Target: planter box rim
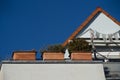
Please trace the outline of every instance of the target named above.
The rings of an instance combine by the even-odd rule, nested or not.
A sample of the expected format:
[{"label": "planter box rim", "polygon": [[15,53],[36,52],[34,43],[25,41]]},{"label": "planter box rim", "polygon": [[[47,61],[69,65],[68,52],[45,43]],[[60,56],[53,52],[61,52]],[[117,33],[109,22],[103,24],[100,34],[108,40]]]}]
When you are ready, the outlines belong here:
[{"label": "planter box rim", "polygon": [[30,51],[24,50],[20,51],[15,51],[12,53],[38,53],[34,50]]},{"label": "planter box rim", "polygon": [[88,51],[73,51],[70,53],[92,53],[90,51],[86,52]]},{"label": "planter box rim", "polygon": [[64,60],[64,54],[62,53],[43,53],[43,57],[42,55],[43,59],[44,60]]},{"label": "planter box rim", "polygon": [[64,55],[64,52],[55,52],[45,51],[44,53],[43,51],[43,55],[45,53],[51,53],[49,54],[54,53],[63,53]]},{"label": "planter box rim", "polygon": [[70,60],[92,60],[92,54],[90,53],[75,53],[71,54],[70,58],[72,59]]}]

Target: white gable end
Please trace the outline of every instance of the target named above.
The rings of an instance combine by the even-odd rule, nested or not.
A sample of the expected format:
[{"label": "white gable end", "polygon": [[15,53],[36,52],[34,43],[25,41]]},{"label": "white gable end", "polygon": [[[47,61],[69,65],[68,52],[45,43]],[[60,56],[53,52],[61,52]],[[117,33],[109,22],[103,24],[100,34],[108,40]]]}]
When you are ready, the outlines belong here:
[{"label": "white gable end", "polygon": [[[92,23],[90,23],[90,25],[85,29],[85,31],[83,31],[84,34],[82,35],[81,34],[78,34],[78,36],[75,37],[80,38],[82,37],[82,38],[90,38],[90,31],[87,31],[88,29],[91,29],[94,30],[95,33],[96,31],[102,34],[112,34],[120,30],[120,26],[114,22],[108,17],[105,14],[101,13],[96,18]],[[100,37],[103,37],[100,35]],[[87,31],[87,32],[86,31]]]}]

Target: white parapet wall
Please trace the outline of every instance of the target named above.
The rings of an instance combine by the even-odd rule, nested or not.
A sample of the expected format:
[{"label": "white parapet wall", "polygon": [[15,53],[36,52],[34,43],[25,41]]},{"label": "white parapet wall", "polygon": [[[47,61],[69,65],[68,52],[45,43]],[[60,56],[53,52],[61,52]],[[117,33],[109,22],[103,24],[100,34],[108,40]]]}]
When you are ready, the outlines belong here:
[{"label": "white parapet wall", "polygon": [[103,67],[103,65],[101,64],[64,64],[66,63],[62,64],[32,64],[34,63],[30,64],[21,64],[23,63],[19,64],[20,63],[14,64],[9,64],[6,63],[2,64],[2,66],[1,71],[3,72],[3,76],[4,80],[105,80],[104,72]]},{"label": "white parapet wall", "polygon": [[3,80],[3,75],[1,71],[0,72],[0,80]]}]

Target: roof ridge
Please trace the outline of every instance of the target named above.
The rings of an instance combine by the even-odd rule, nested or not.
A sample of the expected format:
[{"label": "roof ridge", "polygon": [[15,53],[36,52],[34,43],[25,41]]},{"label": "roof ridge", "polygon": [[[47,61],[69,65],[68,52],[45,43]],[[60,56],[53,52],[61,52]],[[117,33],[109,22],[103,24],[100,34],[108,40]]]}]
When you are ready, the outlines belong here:
[{"label": "roof ridge", "polygon": [[90,19],[94,19],[93,18],[97,13],[102,12],[103,13],[114,22],[119,25],[120,25],[120,22],[119,22],[109,14],[100,7],[97,7],[85,21],[72,33],[72,35],[61,45],[66,46],[68,42],[68,41],[73,39],[86,25],[92,20]]}]

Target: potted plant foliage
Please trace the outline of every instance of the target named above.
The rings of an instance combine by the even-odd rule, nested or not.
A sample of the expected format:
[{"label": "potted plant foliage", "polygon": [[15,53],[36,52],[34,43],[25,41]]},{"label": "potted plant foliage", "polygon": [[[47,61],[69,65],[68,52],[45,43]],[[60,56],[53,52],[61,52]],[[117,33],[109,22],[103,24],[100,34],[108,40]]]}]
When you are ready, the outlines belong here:
[{"label": "potted plant foliage", "polygon": [[67,46],[69,50],[69,52],[72,54],[70,56],[72,60],[92,60],[92,56],[91,51],[92,48],[90,44],[89,46],[89,43],[84,39],[81,38],[77,39],[73,39],[70,43],[69,42]]},{"label": "potted plant foliage", "polygon": [[62,45],[57,44],[55,45],[46,46],[48,47],[44,49],[42,50],[41,51],[43,60],[64,60],[64,49]]}]

